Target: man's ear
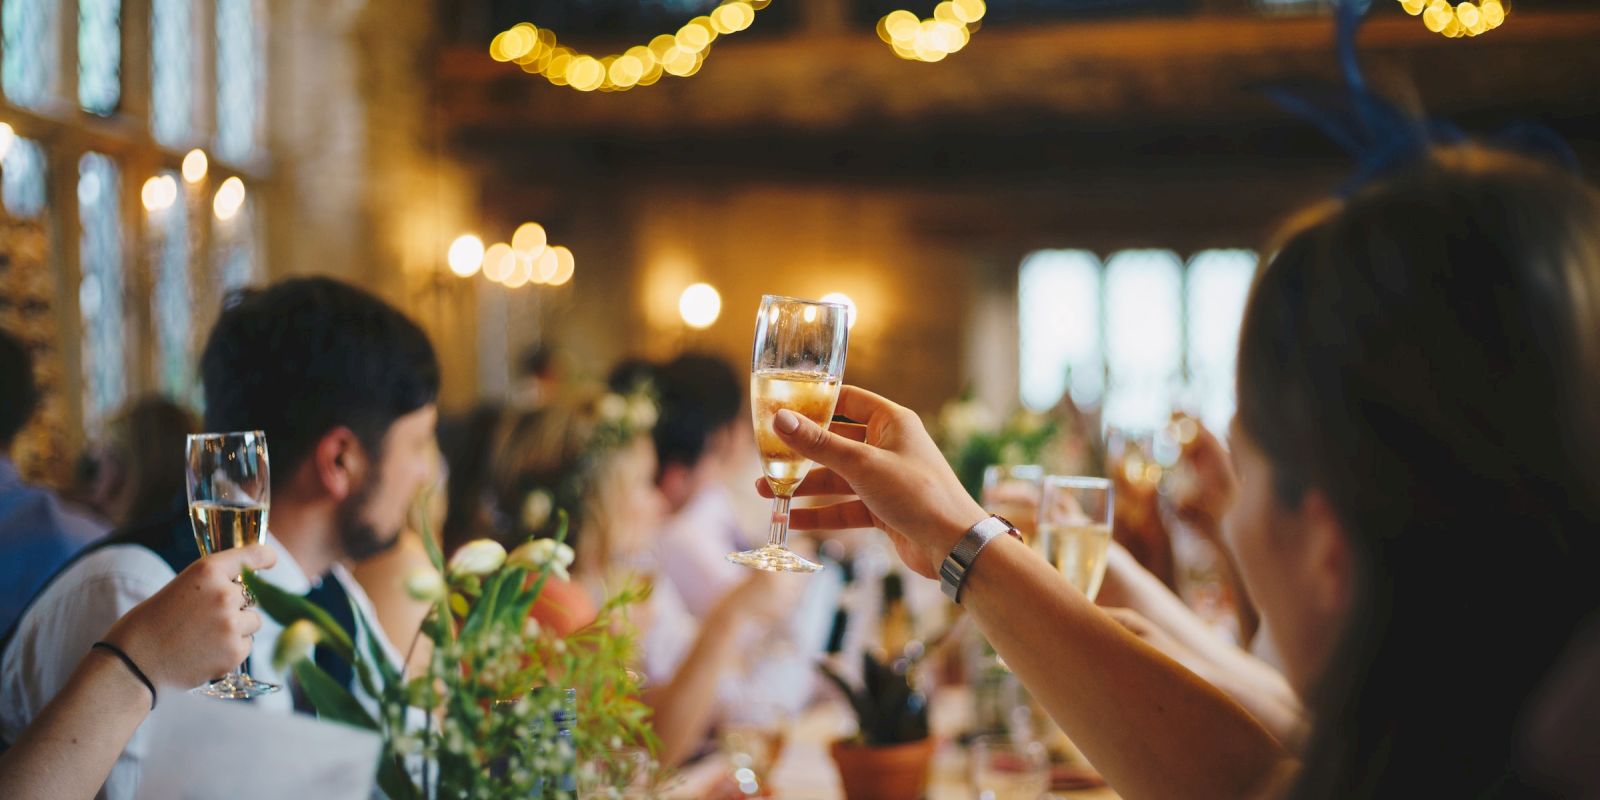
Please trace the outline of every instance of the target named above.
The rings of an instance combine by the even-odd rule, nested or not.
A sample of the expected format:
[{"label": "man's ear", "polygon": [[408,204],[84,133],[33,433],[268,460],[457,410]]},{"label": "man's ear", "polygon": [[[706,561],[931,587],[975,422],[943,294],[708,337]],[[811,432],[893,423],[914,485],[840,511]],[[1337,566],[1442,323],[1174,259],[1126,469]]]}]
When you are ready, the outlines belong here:
[{"label": "man's ear", "polygon": [[355,492],[363,483],[369,467],[364,448],[353,431],[346,427],[339,427],[328,430],[317,442],[312,453],[312,466],[318,485],[322,491],[337,501],[342,501]]}]

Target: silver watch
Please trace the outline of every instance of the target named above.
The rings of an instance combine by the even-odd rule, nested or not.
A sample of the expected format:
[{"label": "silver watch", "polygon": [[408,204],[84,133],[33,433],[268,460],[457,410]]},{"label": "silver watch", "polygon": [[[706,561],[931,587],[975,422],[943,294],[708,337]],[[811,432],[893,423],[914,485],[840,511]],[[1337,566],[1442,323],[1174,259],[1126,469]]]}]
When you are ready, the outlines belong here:
[{"label": "silver watch", "polygon": [[1023,537],[1013,524],[999,515],[992,515],[967,530],[941,564],[939,571],[941,590],[953,601],[959,604],[961,591],[967,575],[981,550],[998,535],[1009,534],[1020,541]]}]

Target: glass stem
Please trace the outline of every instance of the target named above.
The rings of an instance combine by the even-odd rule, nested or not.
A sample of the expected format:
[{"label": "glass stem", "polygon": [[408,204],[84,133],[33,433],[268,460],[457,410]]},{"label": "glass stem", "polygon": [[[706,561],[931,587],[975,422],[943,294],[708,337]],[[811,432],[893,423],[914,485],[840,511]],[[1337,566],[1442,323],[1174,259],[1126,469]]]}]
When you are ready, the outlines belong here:
[{"label": "glass stem", "polygon": [[791,497],[786,495],[775,495],[773,505],[768,546],[786,550],[786,539],[789,527]]}]

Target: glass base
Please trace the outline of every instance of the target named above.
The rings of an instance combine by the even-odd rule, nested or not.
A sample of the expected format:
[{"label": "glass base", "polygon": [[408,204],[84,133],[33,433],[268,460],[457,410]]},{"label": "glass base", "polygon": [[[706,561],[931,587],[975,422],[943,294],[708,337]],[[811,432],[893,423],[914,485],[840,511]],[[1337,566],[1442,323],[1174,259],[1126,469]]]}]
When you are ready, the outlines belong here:
[{"label": "glass base", "polygon": [[251,699],[279,691],[281,687],[267,682],[256,680],[247,675],[230,675],[207,685],[193,689],[192,693],[220,699],[237,700]]},{"label": "glass base", "polygon": [[733,563],[770,572],[814,573],[823,569],[822,565],[808,560],[783,547],[769,545],[757,549],[727,554],[726,559]]}]

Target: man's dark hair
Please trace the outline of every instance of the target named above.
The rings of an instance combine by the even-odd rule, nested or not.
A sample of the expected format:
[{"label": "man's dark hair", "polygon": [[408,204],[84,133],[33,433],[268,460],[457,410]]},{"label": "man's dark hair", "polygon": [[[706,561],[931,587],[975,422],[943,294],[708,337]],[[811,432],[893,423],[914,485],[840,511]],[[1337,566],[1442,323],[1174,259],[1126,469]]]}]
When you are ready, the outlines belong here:
[{"label": "man's dark hair", "polygon": [[684,354],[658,368],[654,378],[661,413],[653,432],[660,466],[679,464],[692,467],[699,461],[711,436],[737,418],[743,405],[744,390],[737,374],[724,360],[704,354]]},{"label": "man's dark hair", "polygon": [[211,333],[200,362],[205,398],[205,427],[210,431],[262,430],[266,433],[276,474],[285,477],[301,465],[321,437],[334,428],[348,426],[375,459],[384,435],[396,419],[435,401],[439,387],[439,370],[434,350],[425,333],[402,313],[367,292],[332,279],[316,277],[285,280],[262,290],[247,290],[232,296]]},{"label": "man's dark hair", "polygon": [[524,352],[519,363],[519,376],[545,377],[551,374],[558,365],[558,351],[554,346],[542,344],[533,346]]},{"label": "man's dark hair", "polygon": [[607,376],[606,385],[611,392],[627,394],[642,390],[653,391],[660,365],[648,359],[640,357],[629,357],[621,360],[615,365]]},{"label": "man's dark hair", "polygon": [[37,407],[40,397],[34,374],[32,360],[26,345],[11,335],[0,330],[0,451],[8,448],[21,430],[28,423]]}]

